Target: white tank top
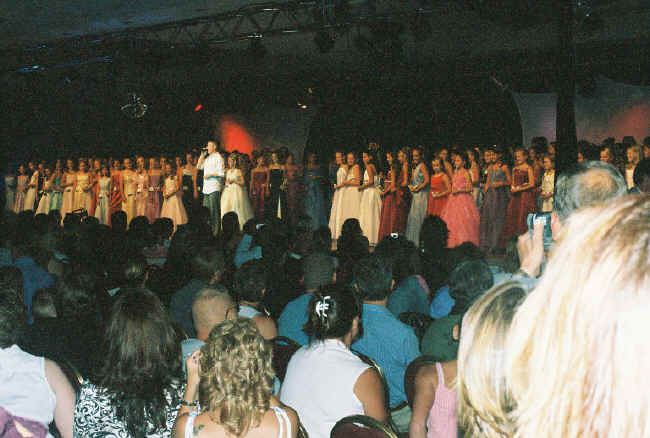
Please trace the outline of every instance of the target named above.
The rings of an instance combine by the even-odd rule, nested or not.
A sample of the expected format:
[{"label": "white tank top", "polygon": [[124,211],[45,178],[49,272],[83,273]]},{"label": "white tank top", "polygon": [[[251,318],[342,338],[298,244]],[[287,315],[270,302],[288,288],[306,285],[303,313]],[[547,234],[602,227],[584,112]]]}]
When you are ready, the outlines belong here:
[{"label": "white tank top", "polygon": [[42,423],[46,428],[53,420],[54,411],[56,404],[56,396],[50,387],[46,378],[43,358],[31,355],[22,351],[18,346],[14,345],[5,349],[0,349],[0,405],[14,415],[30,419]]},{"label": "white tank top", "polygon": [[[278,407],[270,407],[274,412],[279,423],[279,431],[278,438],[292,438],[292,426],[287,414],[282,408]],[[190,412],[188,420],[185,427],[184,436],[186,438],[194,438],[195,436],[193,432],[194,424],[196,416],[198,416],[199,412],[195,411]]]},{"label": "white tank top", "polygon": [[331,430],[337,421],[346,416],[364,414],[363,405],[354,393],[354,386],[359,377],[369,366],[364,363],[339,340],[331,339],[323,341],[316,341],[309,345],[303,347],[294,354],[289,363],[281,391],[281,402],[296,409],[302,424],[311,438],[329,438]]}]

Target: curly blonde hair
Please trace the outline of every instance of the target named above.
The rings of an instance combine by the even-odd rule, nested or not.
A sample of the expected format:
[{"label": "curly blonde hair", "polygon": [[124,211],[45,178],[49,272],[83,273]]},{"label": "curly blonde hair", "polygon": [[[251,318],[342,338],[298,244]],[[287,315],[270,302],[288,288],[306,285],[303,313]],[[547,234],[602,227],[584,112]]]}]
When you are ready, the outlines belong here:
[{"label": "curly blonde hair", "polygon": [[201,349],[199,398],[202,407],[210,413],[219,412],[218,417],[213,419],[225,428],[227,432],[238,437],[244,435],[251,429],[259,426],[262,416],[270,407],[270,398],[272,394],[274,374],[272,366],[272,348],[259,333],[252,320],[240,318],[235,320],[228,320],[213,328],[205,344]]}]

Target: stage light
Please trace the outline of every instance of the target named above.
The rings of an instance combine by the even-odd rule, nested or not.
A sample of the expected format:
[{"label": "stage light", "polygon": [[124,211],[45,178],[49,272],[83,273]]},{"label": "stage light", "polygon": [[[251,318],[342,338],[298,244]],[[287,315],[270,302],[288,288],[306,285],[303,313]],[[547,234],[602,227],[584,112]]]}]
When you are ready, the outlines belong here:
[{"label": "stage light", "polygon": [[202,110],[202,104],[199,104],[195,106],[194,109],[195,112],[198,112]]}]

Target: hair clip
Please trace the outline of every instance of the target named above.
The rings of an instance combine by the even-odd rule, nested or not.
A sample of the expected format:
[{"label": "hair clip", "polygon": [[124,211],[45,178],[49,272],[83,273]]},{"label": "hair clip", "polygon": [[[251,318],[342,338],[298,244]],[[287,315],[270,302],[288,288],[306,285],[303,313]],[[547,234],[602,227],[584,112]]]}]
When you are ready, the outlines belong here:
[{"label": "hair clip", "polygon": [[324,318],[328,315],[326,315],[326,311],[329,310],[329,302],[332,298],[329,296],[325,296],[316,304],[315,311],[316,315],[320,318]]},{"label": "hair clip", "polygon": [[392,233],[391,232],[390,237],[394,239],[398,239],[399,237],[399,233]]}]

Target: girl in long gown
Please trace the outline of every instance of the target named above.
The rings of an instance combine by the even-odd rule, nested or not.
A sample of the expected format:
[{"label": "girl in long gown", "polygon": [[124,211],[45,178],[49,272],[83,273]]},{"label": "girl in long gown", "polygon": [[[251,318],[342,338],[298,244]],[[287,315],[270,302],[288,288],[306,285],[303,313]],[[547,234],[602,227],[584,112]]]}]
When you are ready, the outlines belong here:
[{"label": "girl in long gown", "polygon": [[394,152],[386,152],[386,161],[389,169],[387,173],[382,187],[380,187],[380,194],[383,198],[378,236],[378,241],[380,241],[388,235],[394,232],[403,232],[405,229],[396,230],[395,222],[397,209],[398,198],[401,192],[398,189],[400,182],[401,173]]},{"label": "girl in long gown", "polygon": [[24,165],[20,165],[18,169],[18,175],[16,178],[16,192],[13,209],[15,213],[19,213],[23,211],[24,205],[24,201],[28,183],[29,179],[28,175],[26,173],[26,169]]},{"label": "girl in long gown", "polygon": [[62,204],[63,192],[63,175],[61,167],[61,161],[57,160],[54,171],[52,175],[51,180],[52,193],[50,199],[50,205],[49,210],[52,211],[57,210],[60,212]]},{"label": "girl in long gown", "polygon": [[148,193],[149,177],[145,168],[145,162],[144,157],[141,156],[137,158],[136,182],[137,186],[136,191],[136,216],[146,216],[146,210],[148,198]]},{"label": "girl in long gown", "polygon": [[285,175],[284,166],[280,163],[278,153],[274,151],[271,155],[271,163],[268,168],[268,178],[269,184],[268,201],[265,207],[265,214],[268,219],[276,217],[285,220],[287,219],[287,204],[285,190]]},{"label": "girl in long gown", "polygon": [[63,176],[63,181],[62,185],[63,191],[61,213],[62,220],[65,219],[66,215],[74,210],[74,187],[76,180],[76,173],[74,170],[74,165],[73,161],[69,159],[66,163],[67,169]]},{"label": "girl in long gown", "polygon": [[438,216],[440,217],[448,201],[449,196],[451,192],[451,182],[447,174],[442,170],[442,161],[438,158],[434,158],[431,162],[433,175],[431,175],[429,196],[427,212],[427,216],[432,215]]},{"label": "girl in long gown", "polygon": [[132,161],[128,158],[124,158],[124,169],[121,173],[122,175],[122,191],[124,200],[122,206],[123,211],[126,213],[127,219],[127,227],[131,220],[137,216],[136,205],[137,183],[136,175],[132,168]]},{"label": "girl in long gown", "polygon": [[478,209],[481,205],[480,192],[480,168],[476,160],[476,156],[474,150],[470,149],[466,151],[467,161],[469,165],[469,171],[473,188],[472,193],[472,197]]},{"label": "girl in long gown", "polygon": [[9,173],[4,177],[5,181],[5,210],[9,211],[13,211],[14,207],[17,182],[16,175],[13,174],[12,170],[9,170]]},{"label": "girl in long gown", "polygon": [[487,178],[485,184],[485,194],[480,213],[480,249],[486,253],[497,247],[503,228],[506,210],[510,199],[509,187],[511,183],[509,167],[502,163],[500,156],[496,151],[489,151],[486,153],[488,166],[487,171]]},{"label": "girl in long gown", "polygon": [[189,153],[186,156],[186,162],[179,172],[182,184],[182,200],[186,212],[191,213],[193,210],[196,188],[196,174],[197,170],[193,163],[193,154]]},{"label": "girl in long gown", "polygon": [[231,153],[228,159],[228,168],[226,172],[225,187],[221,196],[221,217],[229,212],[236,212],[240,224],[244,224],[253,217],[253,210],[246,192],[245,185],[245,181],[241,171],[238,166],[236,154]]},{"label": "girl in long gown", "polygon": [[441,148],[438,153],[438,158],[440,158],[442,164],[443,170],[444,171],[446,172],[450,179],[453,177],[453,168],[450,162],[449,161],[449,152],[447,148]]},{"label": "girl in long gown", "polygon": [[74,189],[74,199],[73,210],[77,210],[82,208],[89,212],[91,208],[92,198],[92,181],[90,175],[87,171],[87,163],[84,161],[80,161],[79,166],[79,171],[77,174]]},{"label": "girl in long gown", "polygon": [[429,192],[428,190],[429,178],[429,173],[426,165],[422,159],[422,149],[416,148],[412,151],[414,168],[409,187],[412,197],[407,223],[406,232],[406,237],[417,246],[421,245],[419,239],[421,227],[427,213]]},{"label": "girl in long gown", "polygon": [[372,162],[372,157],[368,152],[364,152],[362,157],[365,167],[363,183],[359,188],[362,194],[360,208],[360,215],[359,222],[363,233],[368,239],[370,245],[375,246],[378,241],[382,202],[379,190],[375,183],[376,175],[376,170],[375,166]]},{"label": "girl in long gown", "polygon": [[95,216],[102,225],[110,225],[110,207],[111,185],[111,179],[109,176],[107,167],[103,166],[100,171],[100,174],[98,178],[97,203],[95,210]]},{"label": "girl in long gown", "polygon": [[146,208],[146,215],[150,223],[152,223],[160,217],[161,206],[162,202],[162,173],[160,169],[160,165],[158,159],[152,157],[149,161],[149,170],[148,175],[149,175],[148,198]]},{"label": "girl in long gown", "polygon": [[182,202],[182,193],[180,190],[178,178],[170,163],[166,163],[165,168],[165,172],[166,174],[164,182],[163,195],[164,199],[161,211],[160,216],[171,219],[174,225],[174,233],[179,225],[187,224],[188,217]]},{"label": "girl in long gown", "polygon": [[264,210],[266,199],[266,194],[268,190],[268,170],[265,164],[264,156],[261,153],[256,159],[256,167],[251,170],[250,187],[249,191],[253,210],[255,217],[259,220],[263,220],[264,216]]},{"label": "girl in long gown", "polygon": [[554,164],[550,155],[544,155],[542,162],[544,173],[542,177],[542,182],[540,188],[540,212],[550,212],[553,210],[555,177]]},{"label": "girl in long gown", "polygon": [[336,241],[340,234],[341,228],[343,223],[342,218],[342,193],[345,186],[344,184],[347,176],[347,165],[344,161],[342,152],[335,152],[335,159],[339,167],[336,174],[336,182],[333,186],[334,192],[332,199],[332,205],[330,215],[329,226],[333,240]]},{"label": "girl in long gown", "polygon": [[111,197],[109,217],[114,213],[122,210],[122,205],[124,200],[123,189],[122,175],[121,168],[121,164],[119,160],[115,160],[111,172]]},{"label": "girl in long gown", "polygon": [[472,185],[470,173],[465,167],[465,162],[464,157],[460,154],[453,155],[455,170],[452,180],[452,193],[442,213],[441,219],[446,223],[449,232],[448,247],[455,247],[467,241],[479,246],[479,226],[480,220],[478,211],[472,197]]},{"label": "girl in long gown", "polygon": [[45,177],[43,181],[43,194],[40,199],[36,212],[36,214],[48,214],[50,210],[51,197],[53,192],[51,175],[52,176],[51,168],[47,165],[44,169],[44,175]]},{"label": "girl in long gown", "polygon": [[508,205],[503,229],[499,244],[499,248],[504,248],[511,239],[520,235],[527,231],[527,215],[536,211],[536,202],[534,172],[532,167],[526,163],[523,149],[517,149],[515,152],[515,166],[512,173],[511,194],[511,198]]},{"label": "girl in long gown", "polygon": [[304,211],[311,219],[312,229],[314,230],[327,225],[325,210],[325,198],[324,191],[325,171],[317,162],[317,156],[315,152],[311,152],[308,156],[304,172],[304,182],[305,190]]},{"label": "girl in long gown", "polygon": [[286,158],[285,164],[286,190],[288,224],[295,225],[299,217],[302,213],[302,207],[303,188],[301,182],[299,167],[295,164],[295,160],[293,154],[289,153]]},{"label": "girl in long gown", "polygon": [[29,180],[27,187],[27,192],[25,196],[23,210],[34,210],[37,206],[35,205],[39,187],[38,186],[39,174],[39,170],[34,170]]},{"label": "girl in long gown", "polygon": [[[340,209],[341,213],[340,220],[341,227],[346,220],[351,218],[359,220],[360,215],[361,193],[359,189],[361,181],[360,167],[356,162],[356,157],[354,153],[350,152],[347,155],[347,161],[348,169],[341,193]],[[337,232],[337,239],[340,234],[340,228]]]}]

